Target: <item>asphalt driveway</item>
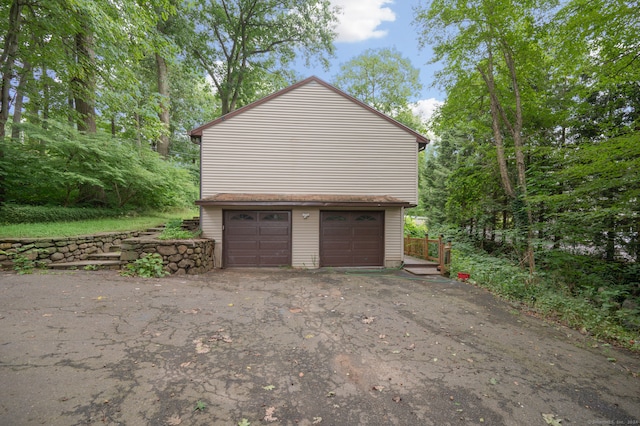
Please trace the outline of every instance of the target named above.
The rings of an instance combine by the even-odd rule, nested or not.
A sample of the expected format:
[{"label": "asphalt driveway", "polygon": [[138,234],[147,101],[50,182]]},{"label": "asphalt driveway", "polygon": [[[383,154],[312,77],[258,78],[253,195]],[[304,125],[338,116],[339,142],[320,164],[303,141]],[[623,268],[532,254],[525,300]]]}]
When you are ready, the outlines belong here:
[{"label": "asphalt driveway", "polygon": [[82,424],[133,425],[235,425],[239,424],[330,425],[555,425],[640,424],[640,357],[599,343],[575,331],[531,317],[477,287],[441,278],[416,278],[399,271],[335,270],[308,271],[255,269],[218,271],[199,276],[146,279],[120,277],[116,271],[80,271],[22,275],[0,272],[0,425],[78,425]]}]

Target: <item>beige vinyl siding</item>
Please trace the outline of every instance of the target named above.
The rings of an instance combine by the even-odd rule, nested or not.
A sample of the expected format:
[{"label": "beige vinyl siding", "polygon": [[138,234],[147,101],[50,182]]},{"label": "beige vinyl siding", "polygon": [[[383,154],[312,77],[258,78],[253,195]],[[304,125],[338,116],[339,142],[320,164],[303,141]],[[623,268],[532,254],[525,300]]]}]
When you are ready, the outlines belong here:
[{"label": "beige vinyl siding", "polygon": [[404,247],[403,249],[404,240],[403,236],[404,230],[404,216],[402,208],[387,208],[385,211],[385,267],[391,268],[400,267],[404,259]]},{"label": "beige vinyl siding", "polygon": [[[312,269],[319,267],[320,247],[320,208],[294,208],[292,212],[292,267]],[[384,266],[392,268],[399,267],[404,260],[403,247],[403,208],[385,208],[385,243]],[[332,211],[349,211],[354,210],[347,208],[333,208]],[[309,217],[305,220],[301,214],[309,212]],[[378,209],[356,209],[367,211],[367,210],[378,211]]]},{"label": "beige vinyl siding", "polygon": [[252,193],[389,195],[417,205],[417,157],[418,145],[415,137],[370,111],[315,82],[311,82],[204,130],[202,138],[202,198],[221,192]]},{"label": "beige vinyl siding", "polygon": [[[292,211],[292,266],[298,268],[314,269],[319,267],[319,233],[320,221],[319,223],[320,211],[316,208],[294,208]],[[303,214],[309,214],[308,218],[304,218]]]},{"label": "beige vinyl siding", "polygon": [[213,239],[215,240],[214,255],[215,267],[219,269],[222,265],[223,219],[222,209],[218,207],[201,207],[201,224],[203,237]]},{"label": "beige vinyl siding", "polygon": [[[320,208],[292,208],[292,267],[308,269],[314,269],[319,267],[320,227]],[[385,208],[385,254],[384,263],[385,267],[399,267],[403,260],[403,208]],[[221,267],[223,251],[223,209],[219,207],[206,207],[202,207],[202,225],[203,237],[215,239],[215,267]],[[253,208],[242,208],[246,210],[265,210],[264,206]],[[330,209],[340,211],[347,211],[352,210],[347,208]],[[309,213],[309,217],[304,219],[303,214]],[[378,210],[376,209],[357,209],[361,210]]]}]

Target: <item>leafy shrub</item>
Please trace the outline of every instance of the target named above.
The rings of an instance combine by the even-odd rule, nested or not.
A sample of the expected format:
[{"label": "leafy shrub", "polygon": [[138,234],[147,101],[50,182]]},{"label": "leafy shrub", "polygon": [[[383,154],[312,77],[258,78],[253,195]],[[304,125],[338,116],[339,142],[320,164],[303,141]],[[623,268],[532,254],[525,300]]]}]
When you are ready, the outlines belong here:
[{"label": "leafy shrub", "polygon": [[172,219],[167,222],[165,226],[165,229],[181,229],[183,224],[183,220],[181,219],[175,218],[177,219]]},{"label": "leafy shrub", "polygon": [[188,230],[182,229],[182,220],[178,219],[173,219],[166,224],[164,229],[162,233],[158,236],[158,239],[163,240],[191,239],[197,237],[200,231],[194,232]]},{"label": "leafy shrub", "polygon": [[156,253],[152,253],[138,259],[132,263],[127,264],[125,269],[122,271],[122,275],[129,276],[138,276],[148,278],[159,278],[167,275],[170,273],[163,269],[163,260],[162,256]]},{"label": "leafy shrub", "polygon": [[0,160],[0,173],[4,176],[7,200],[16,204],[44,204],[68,206],[86,205],[116,209],[127,208],[152,208],[191,206],[198,195],[197,181],[188,170],[179,164],[163,160],[157,153],[145,148],[139,148],[132,142],[118,139],[104,133],[86,134],[79,132],[66,123],[45,120],[46,128],[32,123],[24,123],[21,127],[25,137],[24,141],[6,140],[0,141],[4,155]]},{"label": "leafy shrub", "polygon": [[96,208],[74,208],[55,206],[36,206],[26,205],[6,204],[0,208],[0,223],[5,224],[32,223],[65,222],[106,218],[120,216],[124,214],[123,210],[119,210]]},{"label": "leafy shrub", "polygon": [[45,268],[46,264],[40,261],[34,260],[33,261],[31,257],[27,256],[32,253],[38,253],[42,250],[37,249],[22,253],[8,252],[0,250],[0,254],[5,255],[12,261],[14,271],[21,275],[26,274],[31,274],[35,268]]},{"label": "leafy shrub", "polygon": [[452,276],[459,272],[469,272],[472,280],[480,285],[489,289],[495,293],[510,300],[517,300],[530,301],[535,299],[538,288],[533,283],[527,272],[506,259],[490,256],[466,244],[454,243],[452,251],[452,257],[451,272]]},{"label": "leafy shrub", "polygon": [[419,224],[415,219],[409,216],[405,216],[404,227],[404,234],[406,237],[419,238],[424,238],[427,233],[427,228],[426,223],[423,222]]},{"label": "leafy shrub", "polygon": [[[639,350],[638,333],[640,329],[640,307],[638,295],[633,292],[639,287],[635,281],[630,283],[627,279],[636,277],[635,265],[605,265],[603,261],[569,254],[548,252],[542,255],[538,265],[539,271],[533,278],[526,271],[510,260],[489,255],[468,243],[456,242],[453,247],[451,270],[452,277],[459,271],[470,272],[471,282],[483,287],[509,300],[518,301],[531,307],[548,317],[562,321],[572,327],[585,330],[596,337],[618,341],[625,346]],[[625,299],[627,308],[622,307]]]}]

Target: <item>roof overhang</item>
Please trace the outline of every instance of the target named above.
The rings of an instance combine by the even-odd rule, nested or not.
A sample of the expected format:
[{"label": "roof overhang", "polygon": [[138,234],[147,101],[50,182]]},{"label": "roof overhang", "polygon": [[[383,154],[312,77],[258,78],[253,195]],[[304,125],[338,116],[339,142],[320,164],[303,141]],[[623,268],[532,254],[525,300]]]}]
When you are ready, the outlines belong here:
[{"label": "roof overhang", "polygon": [[266,207],[270,206],[287,207],[295,207],[299,206],[308,207],[347,207],[354,208],[377,207],[415,207],[415,204],[393,197],[386,195],[355,195],[333,194],[261,194],[239,193],[219,193],[212,196],[196,201],[196,205],[205,206],[244,207]]}]

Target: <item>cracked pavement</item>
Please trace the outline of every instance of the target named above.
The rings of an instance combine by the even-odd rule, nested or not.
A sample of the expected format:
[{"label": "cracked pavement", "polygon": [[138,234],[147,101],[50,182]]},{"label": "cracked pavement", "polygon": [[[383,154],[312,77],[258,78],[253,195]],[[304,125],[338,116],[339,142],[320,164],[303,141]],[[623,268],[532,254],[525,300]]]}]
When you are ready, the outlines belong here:
[{"label": "cracked pavement", "polygon": [[91,424],[124,425],[236,425],[244,420],[256,424],[312,425],[450,425],[465,424],[508,425],[545,425],[562,418],[561,425],[640,424],[640,356],[605,345],[568,328],[532,317],[481,289],[442,277],[413,277],[402,271],[253,269],[229,269],[201,275],[147,279],[123,277],[115,271],[78,271],[37,273],[29,276],[0,271],[0,425],[72,425]]}]

